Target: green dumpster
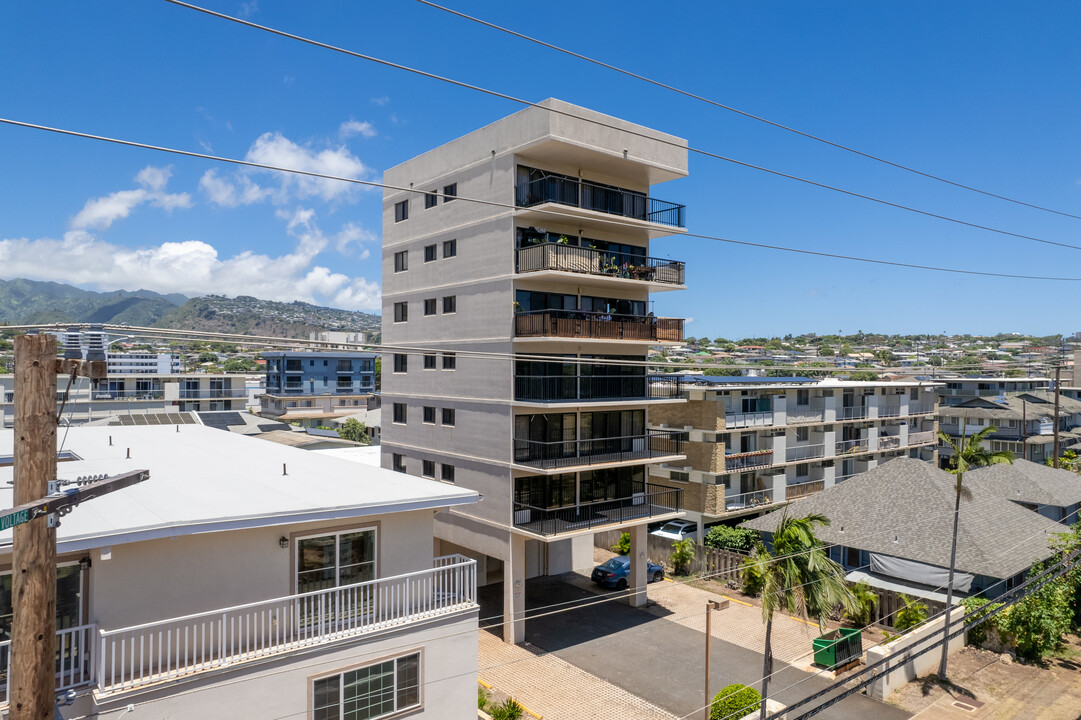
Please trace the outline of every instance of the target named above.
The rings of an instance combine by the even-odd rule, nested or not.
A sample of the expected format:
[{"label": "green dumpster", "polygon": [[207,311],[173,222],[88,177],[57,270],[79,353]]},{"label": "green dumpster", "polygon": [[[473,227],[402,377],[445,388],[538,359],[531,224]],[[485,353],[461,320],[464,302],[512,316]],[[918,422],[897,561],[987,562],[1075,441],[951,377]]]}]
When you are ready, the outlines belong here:
[{"label": "green dumpster", "polygon": [[857,628],[843,628],[829,632],[813,640],[814,664],[830,668],[845,664],[862,656],[862,649],[861,630]]}]

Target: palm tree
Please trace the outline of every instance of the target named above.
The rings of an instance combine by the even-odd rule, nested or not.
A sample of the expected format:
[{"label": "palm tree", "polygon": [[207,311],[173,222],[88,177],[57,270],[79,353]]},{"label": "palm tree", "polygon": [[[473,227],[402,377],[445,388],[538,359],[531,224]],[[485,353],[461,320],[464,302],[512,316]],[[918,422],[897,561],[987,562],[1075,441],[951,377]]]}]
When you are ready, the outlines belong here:
[{"label": "palm tree", "polygon": [[963,416],[961,420],[962,437],[956,443],[948,434],[939,431],[938,435],[943,444],[951,448],[953,453],[949,460],[948,471],[956,475],[956,486],[951,549],[946,601],[942,651],[938,674],[941,679],[945,680],[947,676],[948,648],[957,544],[960,501],[963,494],[969,495],[967,489],[963,489],[963,473],[969,469],[1003,463],[1012,464],[1014,457],[1013,453],[1008,451],[998,451],[994,452],[983,446],[983,442],[988,436],[997,431],[996,427],[990,425],[966,438],[963,431],[967,423],[967,418]]},{"label": "palm tree", "polygon": [[805,517],[790,517],[786,509],[782,514],[772,538],[773,554],[762,544],[757,547],[751,560],[762,569],[762,603],[763,620],[766,626],[760,718],[765,718],[769,678],[772,671],[771,633],[774,612],[779,610],[814,618],[821,628],[827,615],[839,606],[849,611],[856,611],[856,601],[844,578],[844,570],[840,565],[829,558],[824,545],[813,533],[818,526],[829,526],[829,518],[819,514],[811,514]]}]

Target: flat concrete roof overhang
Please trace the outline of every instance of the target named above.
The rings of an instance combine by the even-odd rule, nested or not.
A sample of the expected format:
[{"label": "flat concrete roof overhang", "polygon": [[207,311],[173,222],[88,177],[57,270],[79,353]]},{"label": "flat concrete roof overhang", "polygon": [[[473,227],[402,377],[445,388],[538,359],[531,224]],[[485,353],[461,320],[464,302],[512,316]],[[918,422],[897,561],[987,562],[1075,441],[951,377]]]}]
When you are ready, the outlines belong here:
[{"label": "flat concrete roof overhang", "polygon": [[511,463],[511,469],[529,473],[533,475],[555,475],[573,472],[579,472],[617,467],[640,465],[648,465],[660,463],[668,463],[680,460],[686,460],[686,454],[673,454],[646,458],[638,458],[612,462],[570,465],[547,469],[520,463]]}]

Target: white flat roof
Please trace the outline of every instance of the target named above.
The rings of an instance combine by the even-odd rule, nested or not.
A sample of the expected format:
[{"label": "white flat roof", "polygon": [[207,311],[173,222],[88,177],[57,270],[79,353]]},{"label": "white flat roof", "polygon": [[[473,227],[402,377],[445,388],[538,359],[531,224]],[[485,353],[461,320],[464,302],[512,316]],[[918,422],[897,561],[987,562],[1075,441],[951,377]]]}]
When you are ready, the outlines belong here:
[{"label": "white flat roof", "polygon": [[[82,459],[58,464],[58,479],[73,479],[84,475],[115,474],[141,469],[150,470],[149,481],[85,502],[63,518],[58,533],[58,552],[75,552],[109,545],[190,534],[328,520],[421,509],[435,509],[479,501],[475,491],[301,449],[278,445],[238,434],[196,425],[141,427],[74,427],[69,430],[64,448]],[[0,508],[13,506],[13,467],[0,467]],[[0,455],[12,455],[13,431],[0,431]],[[12,531],[0,532],[0,550],[11,545]]]},{"label": "white flat roof", "polygon": [[311,450],[311,452],[373,467],[380,467],[381,446],[365,446],[342,448],[334,448]]}]

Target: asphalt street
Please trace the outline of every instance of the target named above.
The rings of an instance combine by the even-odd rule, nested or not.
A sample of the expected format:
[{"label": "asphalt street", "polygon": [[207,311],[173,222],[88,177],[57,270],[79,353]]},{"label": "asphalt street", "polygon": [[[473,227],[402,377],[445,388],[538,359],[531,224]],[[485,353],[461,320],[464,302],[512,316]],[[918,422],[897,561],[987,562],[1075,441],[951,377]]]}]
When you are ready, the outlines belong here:
[{"label": "asphalt street", "polygon": [[[680,717],[693,713],[704,705],[704,633],[617,602],[599,603],[527,620],[525,641],[662,708]],[[758,687],[762,673],[762,654],[713,638],[711,656],[711,692],[715,693],[726,685],[738,682]],[[911,715],[901,709],[857,694],[817,715],[824,720],[906,720]],[[769,694],[787,705],[829,685],[831,681],[776,662]],[[538,578],[527,582],[526,595],[527,610],[559,603],[598,599],[595,595],[554,578]],[[482,626],[501,616],[502,585],[480,588]]]}]

